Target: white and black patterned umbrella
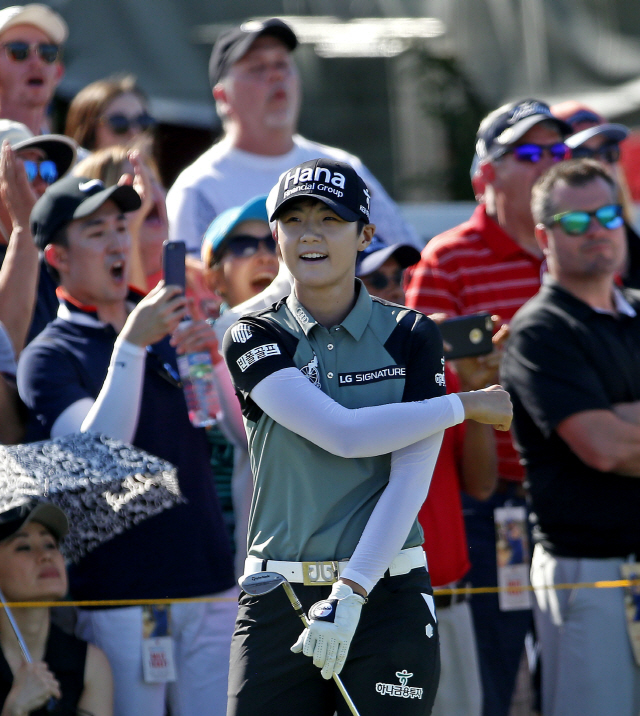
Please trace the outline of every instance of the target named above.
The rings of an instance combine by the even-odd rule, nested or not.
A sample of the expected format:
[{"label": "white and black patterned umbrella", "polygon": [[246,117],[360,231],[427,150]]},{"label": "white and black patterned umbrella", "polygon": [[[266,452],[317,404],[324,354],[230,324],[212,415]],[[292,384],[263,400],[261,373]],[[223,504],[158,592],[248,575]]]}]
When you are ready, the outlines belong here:
[{"label": "white and black patterned umbrella", "polygon": [[133,446],[97,433],[75,433],[46,441],[0,447],[0,513],[27,503],[48,502],[59,506],[67,514],[70,530],[61,547],[66,558],[75,562],[99,545],[144,520],[185,501],[179,490],[176,468],[170,463]]}]

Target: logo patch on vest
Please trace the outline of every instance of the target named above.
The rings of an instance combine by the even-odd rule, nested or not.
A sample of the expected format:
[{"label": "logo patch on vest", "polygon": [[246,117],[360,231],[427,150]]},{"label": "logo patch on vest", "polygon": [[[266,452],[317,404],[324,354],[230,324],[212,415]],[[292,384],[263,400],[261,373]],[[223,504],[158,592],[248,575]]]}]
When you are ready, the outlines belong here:
[{"label": "logo patch on vest", "polygon": [[370,371],[361,372],[343,373],[339,373],[339,385],[361,385],[379,382],[392,379],[404,379],[406,376],[406,367],[402,365],[394,365]]}]

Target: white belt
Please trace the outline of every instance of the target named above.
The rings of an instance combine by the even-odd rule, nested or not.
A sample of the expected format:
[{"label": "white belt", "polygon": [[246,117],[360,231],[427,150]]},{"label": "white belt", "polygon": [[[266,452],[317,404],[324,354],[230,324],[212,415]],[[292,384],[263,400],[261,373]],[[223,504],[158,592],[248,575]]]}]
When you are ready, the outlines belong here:
[{"label": "white belt", "polygon": [[[245,560],[244,577],[263,571],[279,573],[292,583],[302,583],[309,586],[323,584],[331,584],[337,581],[349,563],[349,560],[337,561],[295,562],[272,560],[264,560],[249,555]],[[391,563],[387,572],[390,577],[405,574],[418,567],[426,567],[426,554],[421,546],[401,550]]]}]

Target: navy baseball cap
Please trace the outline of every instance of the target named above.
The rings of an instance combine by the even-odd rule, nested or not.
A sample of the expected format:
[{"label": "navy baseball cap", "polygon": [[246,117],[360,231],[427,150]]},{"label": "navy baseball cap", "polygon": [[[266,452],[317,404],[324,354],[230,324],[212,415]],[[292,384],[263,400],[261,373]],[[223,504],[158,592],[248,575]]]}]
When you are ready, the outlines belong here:
[{"label": "navy baseball cap", "polygon": [[59,542],[68,532],[68,522],[65,513],[55,505],[48,503],[42,503],[35,505],[31,503],[26,503],[20,506],[12,508],[0,514],[0,540],[6,539],[19,531],[21,527],[31,522],[36,522],[45,526]]},{"label": "navy baseball cap", "polygon": [[135,190],[129,185],[115,185],[106,187],[102,181],[72,175],[59,180],[49,187],[34,205],[30,218],[31,230],[36,245],[43,251],[57,231],[74,220],[88,216],[101,207],[108,200],[112,200],[124,213],[140,209],[141,199]]},{"label": "navy baseball cap", "polygon": [[292,52],[299,43],[294,32],[285,22],[277,18],[273,18],[265,21],[249,21],[220,35],[213,48],[209,64],[209,76],[212,87],[216,85],[224,76],[232,65],[243,57],[257,38],[266,35],[276,37]]},{"label": "navy baseball cap", "polygon": [[520,101],[507,104],[493,111],[483,119],[477,133],[476,151],[480,160],[493,159],[502,155],[508,147],[518,140],[535,125],[543,121],[551,121],[556,125],[562,137],[570,135],[573,131],[570,125],[553,114],[548,105],[537,99],[526,99]]},{"label": "navy baseball cap", "polygon": [[366,276],[380,268],[385,261],[391,257],[395,258],[402,269],[404,269],[416,264],[420,259],[420,253],[417,248],[410,244],[404,243],[399,243],[388,245],[378,237],[374,236],[369,246],[358,254],[356,262],[356,276],[360,277]]},{"label": "navy baseball cap", "polygon": [[229,235],[240,223],[250,220],[261,220],[268,224],[268,218],[266,206],[266,194],[252,199],[241,206],[228,209],[221,213],[212,221],[204,235],[201,250],[201,257],[205,266],[212,266],[212,260],[219,261],[226,247],[230,243]]},{"label": "navy baseball cap", "polygon": [[370,193],[366,184],[353,168],[347,163],[324,158],[320,158],[307,161],[283,173],[267,198],[267,210],[270,222],[275,220],[284,206],[299,198],[314,198],[323,202],[344,220],[349,222],[362,221],[370,224]]}]

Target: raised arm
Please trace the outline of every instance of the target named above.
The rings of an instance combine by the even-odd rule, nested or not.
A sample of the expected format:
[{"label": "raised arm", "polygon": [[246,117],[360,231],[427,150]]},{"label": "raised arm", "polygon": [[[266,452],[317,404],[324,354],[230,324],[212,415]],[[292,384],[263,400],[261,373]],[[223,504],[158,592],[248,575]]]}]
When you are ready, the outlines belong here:
[{"label": "raised arm", "polygon": [[497,386],[479,391],[441,396],[420,402],[397,403],[353,409],[345,408],[317,388],[296,368],[285,368],[264,378],[251,392],[250,398],[276,422],[333,454],[348,458],[387,454],[399,450],[456,424],[467,418],[508,428],[510,423],[510,403],[507,394]]}]

